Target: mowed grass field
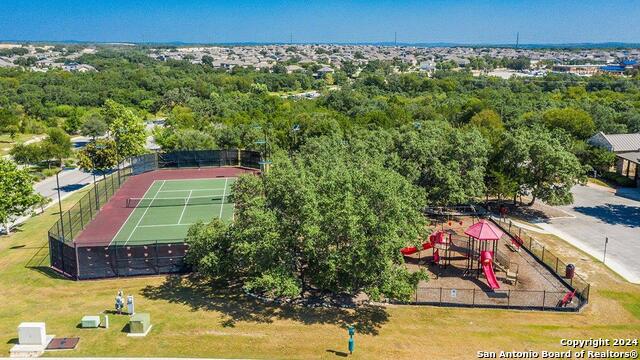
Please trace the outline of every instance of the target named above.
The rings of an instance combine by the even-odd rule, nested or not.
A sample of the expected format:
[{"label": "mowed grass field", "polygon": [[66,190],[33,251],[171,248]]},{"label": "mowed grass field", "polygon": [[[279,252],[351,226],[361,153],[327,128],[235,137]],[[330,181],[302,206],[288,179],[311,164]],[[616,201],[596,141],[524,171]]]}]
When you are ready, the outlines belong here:
[{"label": "mowed grass field", "polygon": [[[542,239],[556,252],[577,264],[578,270],[593,283],[591,303],[583,312],[576,314],[402,306],[366,307],[355,310],[282,308],[266,306],[211,284],[192,281],[187,277],[181,278],[167,276],[75,282],[59,278],[47,270],[46,231],[56,219],[55,208],[30,220],[17,232],[9,237],[0,237],[0,356],[6,356],[17,337],[17,326],[22,321],[45,321],[48,334],[68,337],[77,336],[81,338],[77,351],[49,352],[48,356],[114,356],[151,357],[155,356],[284,359],[342,358],[347,355],[347,323],[357,323],[355,359],[476,359],[476,351],[525,350],[568,350],[558,344],[561,338],[624,338],[640,336],[640,287],[625,282],[599,263],[555,238]],[[146,338],[128,338],[123,330],[128,317],[112,315],[110,329],[81,329],[77,327],[81,316],[112,309],[117,289],[135,295],[137,312],[150,312],[153,328]],[[76,194],[64,202],[67,208],[82,195]]]}]

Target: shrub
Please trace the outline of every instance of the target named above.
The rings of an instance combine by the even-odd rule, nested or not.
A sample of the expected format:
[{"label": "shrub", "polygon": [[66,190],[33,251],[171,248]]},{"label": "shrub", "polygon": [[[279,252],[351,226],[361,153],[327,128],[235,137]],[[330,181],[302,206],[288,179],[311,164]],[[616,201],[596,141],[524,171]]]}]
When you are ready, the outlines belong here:
[{"label": "shrub", "polygon": [[614,172],[607,172],[603,173],[602,178],[613,182],[617,185],[623,187],[635,187],[636,185],[635,181],[634,180],[622,175],[618,174]]}]

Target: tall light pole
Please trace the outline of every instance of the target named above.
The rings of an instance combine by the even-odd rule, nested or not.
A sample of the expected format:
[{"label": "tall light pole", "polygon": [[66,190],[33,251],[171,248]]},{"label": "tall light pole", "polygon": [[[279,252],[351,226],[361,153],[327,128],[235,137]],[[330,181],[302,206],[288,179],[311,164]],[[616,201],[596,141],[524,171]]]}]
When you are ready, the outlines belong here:
[{"label": "tall light pole", "polygon": [[62,237],[63,243],[65,240],[64,224],[63,219],[62,212],[61,199],[60,186],[59,177],[59,173],[63,171],[62,167],[57,173],[56,171],[56,185],[57,193],[59,208],[59,219],[61,226],[62,233]]}]

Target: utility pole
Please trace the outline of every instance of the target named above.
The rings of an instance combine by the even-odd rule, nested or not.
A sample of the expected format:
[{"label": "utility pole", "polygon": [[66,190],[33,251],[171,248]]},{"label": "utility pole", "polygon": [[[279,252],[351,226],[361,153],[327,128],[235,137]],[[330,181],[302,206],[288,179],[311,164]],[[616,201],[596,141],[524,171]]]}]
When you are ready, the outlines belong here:
[{"label": "utility pole", "polygon": [[60,190],[59,173],[64,170],[62,169],[57,172],[56,173],[56,187],[58,200],[59,210],[59,220],[61,225],[62,235],[62,241],[66,243],[64,227],[64,223],[62,214],[61,197]]},{"label": "utility pole", "polygon": [[519,32],[517,32],[516,44],[515,48],[518,49],[519,45]]}]

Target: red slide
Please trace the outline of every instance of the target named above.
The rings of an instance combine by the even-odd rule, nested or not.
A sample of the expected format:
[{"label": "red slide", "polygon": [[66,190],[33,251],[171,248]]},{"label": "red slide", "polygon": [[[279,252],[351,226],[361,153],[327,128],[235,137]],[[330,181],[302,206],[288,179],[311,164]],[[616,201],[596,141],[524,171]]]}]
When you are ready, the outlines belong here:
[{"label": "red slide", "polygon": [[[411,247],[405,247],[400,250],[403,255],[411,255],[418,252],[419,250],[418,248],[414,246],[409,246]],[[422,244],[422,250],[427,250],[433,247],[433,244],[429,242],[426,242]]]},{"label": "red slide", "polygon": [[492,267],[492,253],[489,251],[482,251],[480,255],[481,255],[481,261],[484,274],[491,289],[499,289],[500,287]]}]

